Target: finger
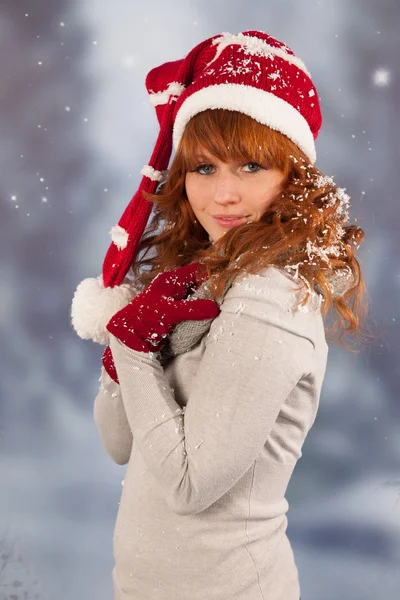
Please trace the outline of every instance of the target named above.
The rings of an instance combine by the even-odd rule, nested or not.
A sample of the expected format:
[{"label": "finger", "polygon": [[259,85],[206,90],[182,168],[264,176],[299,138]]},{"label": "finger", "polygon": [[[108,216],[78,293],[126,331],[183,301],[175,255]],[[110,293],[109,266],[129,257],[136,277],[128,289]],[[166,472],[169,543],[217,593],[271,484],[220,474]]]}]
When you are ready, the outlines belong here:
[{"label": "finger", "polygon": [[199,299],[195,300],[186,300],[175,302],[174,309],[179,316],[181,320],[193,320],[214,319],[220,312],[220,307],[216,301],[205,299]]},{"label": "finger", "polygon": [[206,273],[204,273],[204,266],[197,263],[192,263],[170,271],[162,273],[154,282],[154,288],[162,290],[170,296],[177,300],[183,300],[186,296],[188,287],[198,286],[202,280],[206,278]]}]

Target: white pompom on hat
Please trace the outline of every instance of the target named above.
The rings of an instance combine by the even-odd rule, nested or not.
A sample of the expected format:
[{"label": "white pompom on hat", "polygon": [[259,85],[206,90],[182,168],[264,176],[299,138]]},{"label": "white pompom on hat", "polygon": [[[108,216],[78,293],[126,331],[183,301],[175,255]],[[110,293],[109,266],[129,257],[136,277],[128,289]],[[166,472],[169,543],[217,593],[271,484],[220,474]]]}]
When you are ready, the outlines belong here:
[{"label": "white pompom on hat", "polygon": [[78,286],[73,297],[71,309],[72,325],[79,336],[83,339],[90,339],[101,344],[109,344],[109,333],[105,327],[114,314],[120,310],[125,306],[137,295],[138,291],[133,285],[132,281],[127,278],[125,278],[122,284],[113,288],[109,287],[104,287],[101,275],[96,278],[88,278],[82,281]]}]

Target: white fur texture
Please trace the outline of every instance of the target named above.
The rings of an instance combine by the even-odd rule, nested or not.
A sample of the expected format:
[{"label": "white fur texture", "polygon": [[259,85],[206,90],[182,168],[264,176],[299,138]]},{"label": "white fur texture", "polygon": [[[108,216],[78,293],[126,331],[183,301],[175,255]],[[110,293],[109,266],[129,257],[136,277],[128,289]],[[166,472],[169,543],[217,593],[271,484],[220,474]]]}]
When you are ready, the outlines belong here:
[{"label": "white fur texture", "polygon": [[173,129],[173,145],[176,150],[185,127],[189,120],[195,115],[209,108],[213,109],[220,108],[242,112],[259,122],[279,131],[288,137],[304,151],[313,164],[316,159],[316,150],[312,133],[306,120],[299,111],[290,104],[272,93],[247,85],[229,83],[208,86],[199,90],[186,98],[177,113]]},{"label": "white fur texture", "polygon": [[155,108],[155,106],[167,104],[169,100],[176,101],[177,99],[185,89],[185,86],[177,82],[171,82],[165,90],[154,93],[150,93],[149,98],[151,103]]},{"label": "white fur texture", "polygon": [[121,285],[113,287],[104,287],[102,276],[95,278],[88,278],[82,281],[77,287],[72,301],[71,310],[71,319],[72,325],[78,335],[83,339],[90,339],[101,344],[109,344],[109,333],[105,327],[113,315],[125,306],[137,295],[138,291],[127,277]]},{"label": "white fur texture", "polygon": [[127,231],[119,225],[113,226],[109,232],[111,236],[113,243],[117,246],[120,251],[126,248],[129,240],[129,235]]},{"label": "white fur texture", "polygon": [[149,165],[145,165],[142,169],[140,173],[153,181],[163,182],[165,181],[168,174],[168,170],[162,171],[157,170],[153,168],[153,167]]}]

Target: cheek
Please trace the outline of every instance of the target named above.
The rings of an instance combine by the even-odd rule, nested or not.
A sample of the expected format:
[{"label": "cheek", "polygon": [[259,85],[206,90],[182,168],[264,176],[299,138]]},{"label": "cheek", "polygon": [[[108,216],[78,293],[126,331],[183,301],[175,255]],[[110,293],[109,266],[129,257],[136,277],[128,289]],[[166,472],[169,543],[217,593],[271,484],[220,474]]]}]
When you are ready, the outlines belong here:
[{"label": "cheek", "polygon": [[194,210],[201,208],[203,204],[204,193],[198,183],[193,181],[191,177],[187,177],[185,183],[186,194],[189,202]]},{"label": "cheek", "polygon": [[192,202],[196,195],[195,192],[196,189],[192,179],[190,176],[186,176],[185,182],[185,186],[186,194],[190,202]]},{"label": "cheek", "polygon": [[278,195],[280,194],[283,188],[279,179],[276,179],[278,180],[268,182],[268,184],[264,189],[264,191],[263,196],[266,202],[267,202],[273,199]]}]

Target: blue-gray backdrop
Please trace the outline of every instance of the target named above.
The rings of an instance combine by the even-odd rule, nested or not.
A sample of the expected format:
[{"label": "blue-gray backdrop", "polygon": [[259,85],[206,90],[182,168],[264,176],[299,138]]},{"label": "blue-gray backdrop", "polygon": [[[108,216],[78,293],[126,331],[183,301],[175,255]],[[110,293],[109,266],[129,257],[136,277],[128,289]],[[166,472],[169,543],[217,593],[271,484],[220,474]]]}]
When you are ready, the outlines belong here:
[{"label": "blue-gray backdrop", "polygon": [[400,5],[397,0],[253,0],[183,0],[156,0],[144,2],[93,0],[2,0],[0,10],[0,187],[1,200],[0,271],[1,383],[0,422],[0,599],[103,600],[111,599],[112,534],[125,468],[117,466],[104,454],[92,417],[93,401],[97,391],[102,347],[79,339],[70,326],[69,314],[72,295],[81,278],[98,275],[110,238],[108,232],[117,221],[140,180],[140,169],[148,162],[157,134],[157,122],[143,83],[147,71],[162,62],[182,57],[203,38],[222,32],[262,29],[283,40],[299,54],[310,69],[322,99],[324,126],[317,143],[318,166],[351,195],[351,216],[367,233],[359,255],[371,299],[370,323],[383,337],[355,356],[331,343],[329,362],[318,415],[289,488],[289,533],[299,569],[303,600],[394,600],[400,589],[400,531],[399,248],[398,178],[400,123],[397,107],[400,101],[399,54]]}]

